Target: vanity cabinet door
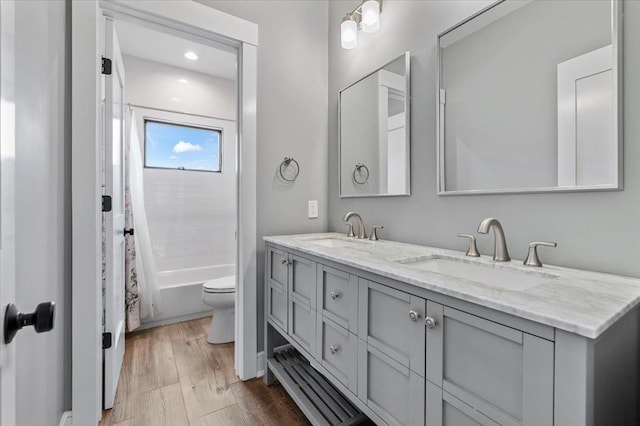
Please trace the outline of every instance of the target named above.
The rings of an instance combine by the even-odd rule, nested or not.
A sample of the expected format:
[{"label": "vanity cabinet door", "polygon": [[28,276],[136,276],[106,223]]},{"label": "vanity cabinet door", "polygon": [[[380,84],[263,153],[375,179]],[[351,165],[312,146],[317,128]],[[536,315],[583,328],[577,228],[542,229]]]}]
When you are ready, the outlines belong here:
[{"label": "vanity cabinet door", "polygon": [[359,287],[358,336],[372,346],[404,367],[409,369],[424,377],[425,373],[425,322],[426,300],[380,284],[360,278]]},{"label": "vanity cabinet door", "polygon": [[314,310],[316,310],[316,262],[310,260],[293,254],[289,254],[288,259],[288,265],[290,269],[288,292],[297,299],[299,303],[303,303]]},{"label": "vanity cabinet door", "polygon": [[553,402],[554,346],[552,342],[488,320],[429,301],[427,305],[427,315],[436,321],[432,328],[427,328],[426,376],[429,381],[442,389],[444,412],[459,401],[479,412],[484,416],[501,425],[543,426],[553,424]]},{"label": "vanity cabinet door", "polygon": [[288,317],[287,312],[288,288],[288,254],[281,250],[268,246],[266,258],[266,275],[267,279],[266,288],[266,315],[268,320],[280,329],[279,331],[286,333],[288,332]]},{"label": "vanity cabinet door", "polygon": [[317,269],[317,309],[324,317],[328,318],[353,333],[357,333],[358,293],[358,277],[349,273],[320,264]]},{"label": "vanity cabinet door", "polygon": [[268,284],[279,284],[282,288],[286,288],[288,280],[288,253],[282,250],[267,246],[266,273]]},{"label": "vanity cabinet door", "polygon": [[357,391],[357,337],[339,325],[317,313],[316,348],[316,358],[326,370],[328,370],[334,377],[345,385],[355,394]]}]

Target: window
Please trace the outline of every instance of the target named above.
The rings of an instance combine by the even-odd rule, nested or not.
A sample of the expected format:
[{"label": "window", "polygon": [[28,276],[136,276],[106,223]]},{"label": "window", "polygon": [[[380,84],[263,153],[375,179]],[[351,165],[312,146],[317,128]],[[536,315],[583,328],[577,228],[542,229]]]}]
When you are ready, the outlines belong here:
[{"label": "window", "polygon": [[145,120],[145,167],[216,172],[221,172],[221,162],[222,152],[221,148],[222,132],[216,129],[148,120]]}]

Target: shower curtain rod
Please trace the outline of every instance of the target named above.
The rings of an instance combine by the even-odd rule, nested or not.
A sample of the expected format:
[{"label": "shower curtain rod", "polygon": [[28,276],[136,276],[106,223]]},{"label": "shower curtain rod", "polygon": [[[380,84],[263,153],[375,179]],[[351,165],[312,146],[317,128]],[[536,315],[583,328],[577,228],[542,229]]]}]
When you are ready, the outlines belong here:
[{"label": "shower curtain rod", "polygon": [[236,122],[236,120],[199,114],[180,111],[173,110],[154,107],[128,103],[126,105],[130,108],[140,108],[159,111],[164,112],[174,113],[193,116],[196,117],[212,119],[231,122]]}]

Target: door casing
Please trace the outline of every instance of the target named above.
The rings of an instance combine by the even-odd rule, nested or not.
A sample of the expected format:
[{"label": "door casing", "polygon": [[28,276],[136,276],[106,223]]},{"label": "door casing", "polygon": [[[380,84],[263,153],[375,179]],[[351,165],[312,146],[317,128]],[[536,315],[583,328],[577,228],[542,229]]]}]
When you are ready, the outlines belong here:
[{"label": "door casing", "polygon": [[0,96],[2,100],[0,104],[0,331],[0,380],[0,426],[16,425],[16,341],[9,345],[4,344],[4,323],[7,304],[16,300],[15,274],[15,111],[14,107],[15,69],[15,22],[14,1],[1,1],[0,6]]},{"label": "door casing", "polygon": [[104,40],[103,16],[107,16],[160,25],[173,32],[180,31],[196,38],[236,49],[238,53],[238,198],[237,214],[238,218],[236,321],[236,372],[243,381],[257,376],[257,353],[256,174],[256,113],[258,28],[255,24],[192,1],[134,1],[128,0],[98,1],[73,0],[71,10],[72,42],[72,251],[73,258],[72,283],[72,342],[83,342],[72,346],[72,407],[74,424],[95,424],[101,419],[101,305],[101,276],[100,143],[100,53]]}]

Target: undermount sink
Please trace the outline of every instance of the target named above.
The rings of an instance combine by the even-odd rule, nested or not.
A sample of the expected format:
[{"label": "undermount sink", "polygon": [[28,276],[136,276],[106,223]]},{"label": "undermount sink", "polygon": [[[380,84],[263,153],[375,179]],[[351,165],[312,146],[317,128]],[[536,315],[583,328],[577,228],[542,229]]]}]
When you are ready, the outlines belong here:
[{"label": "undermount sink", "polygon": [[360,246],[367,243],[363,242],[365,241],[351,239],[331,237],[326,238],[318,239],[312,239],[308,240],[310,243],[325,247],[335,248],[354,247]]},{"label": "undermount sink", "polygon": [[553,274],[537,271],[521,271],[507,265],[502,266],[464,259],[458,259],[453,257],[427,256],[404,261],[396,262],[415,269],[437,273],[498,288],[516,291],[522,291],[537,286],[557,277]]}]

